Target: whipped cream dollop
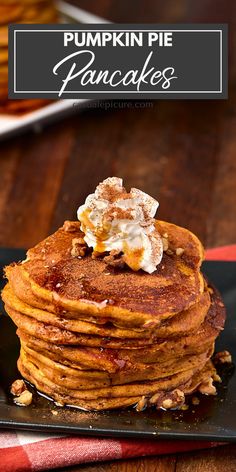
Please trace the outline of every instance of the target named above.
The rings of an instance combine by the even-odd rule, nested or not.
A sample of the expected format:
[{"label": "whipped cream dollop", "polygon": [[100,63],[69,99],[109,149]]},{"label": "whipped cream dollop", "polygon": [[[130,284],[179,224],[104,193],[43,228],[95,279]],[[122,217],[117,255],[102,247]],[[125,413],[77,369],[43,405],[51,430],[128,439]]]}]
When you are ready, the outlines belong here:
[{"label": "whipped cream dollop", "polygon": [[77,213],[78,219],[81,223],[81,229],[85,234],[84,239],[88,246],[98,253],[117,251],[122,252],[124,262],[134,271],[141,269],[149,273],[154,272],[161,261],[163,254],[163,245],[161,237],[156,228],[154,217],[159,204],[156,200],[147,194],[135,188],[131,188],[129,194],[125,189],[121,178],[113,177],[109,177],[97,186],[95,192],[87,197],[84,205],[80,206]]}]

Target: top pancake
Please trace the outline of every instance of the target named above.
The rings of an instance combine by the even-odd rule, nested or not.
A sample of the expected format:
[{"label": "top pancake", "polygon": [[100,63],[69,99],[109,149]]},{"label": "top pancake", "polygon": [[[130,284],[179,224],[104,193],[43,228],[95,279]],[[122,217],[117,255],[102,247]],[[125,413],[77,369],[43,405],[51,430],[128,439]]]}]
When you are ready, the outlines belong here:
[{"label": "top pancake", "polygon": [[[87,319],[93,317],[96,322],[116,321],[120,326],[141,327],[149,329],[159,324],[162,320],[172,316],[186,309],[196,303],[204,289],[203,279],[199,271],[203,256],[203,248],[197,237],[187,230],[169,223],[156,221],[157,229],[162,236],[168,234],[169,246],[169,254],[164,253],[162,261],[154,273],[149,274],[142,271],[134,272],[129,268],[120,270],[112,268],[106,265],[103,259],[93,259],[90,254],[82,258],[72,257],[71,252],[73,239],[83,236],[79,222],[73,223],[73,231],[66,231],[66,226],[60,229],[55,233],[28,251],[27,260],[19,264],[14,264],[6,268],[6,274],[17,297],[30,305],[56,313],[65,310],[78,313],[78,318]],[[175,250],[180,247],[184,249],[182,256],[177,256]]]}]

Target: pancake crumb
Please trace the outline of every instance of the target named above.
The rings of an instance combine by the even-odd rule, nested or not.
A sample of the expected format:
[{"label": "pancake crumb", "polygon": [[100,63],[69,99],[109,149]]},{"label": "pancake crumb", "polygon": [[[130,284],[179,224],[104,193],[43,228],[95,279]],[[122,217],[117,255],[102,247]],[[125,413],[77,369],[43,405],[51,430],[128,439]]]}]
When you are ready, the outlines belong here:
[{"label": "pancake crumb", "polygon": [[193,405],[199,405],[200,403],[200,401],[198,397],[195,396],[191,398],[193,399],[191,400]]},{"label": "pancake crumb", "polygon": [[185,404],[183,405],[179,408],[183,411],[187,411],[189,409],[189,405]]}]

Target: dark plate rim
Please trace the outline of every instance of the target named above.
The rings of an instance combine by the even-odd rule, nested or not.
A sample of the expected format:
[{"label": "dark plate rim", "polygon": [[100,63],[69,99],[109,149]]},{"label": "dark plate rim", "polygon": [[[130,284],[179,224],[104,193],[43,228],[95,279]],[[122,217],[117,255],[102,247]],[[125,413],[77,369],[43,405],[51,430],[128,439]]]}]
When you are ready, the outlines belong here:
[{"label": "dark plate rim", "polygon": [[9,421],[10,420],[0,420],[0,428],[12,430],[13,429],[18,429],[27,431],[51,433],[72,434],[91,436],[115,437],[145,439],[179,440],[190,441],[225,442],[236,442],[236,431],[234,432],[230,431],[221,435],[209,433],[196,433],[188,431],[187,433],[179,432],[149,431],[151,432],[143,431],[129,431],[120,429],[120,430],[107,429],[96,427],[91,429],[64,424],[59,425],[53,424],[43,425],[42,423],[30,422],[23,422],[15,420]]}]

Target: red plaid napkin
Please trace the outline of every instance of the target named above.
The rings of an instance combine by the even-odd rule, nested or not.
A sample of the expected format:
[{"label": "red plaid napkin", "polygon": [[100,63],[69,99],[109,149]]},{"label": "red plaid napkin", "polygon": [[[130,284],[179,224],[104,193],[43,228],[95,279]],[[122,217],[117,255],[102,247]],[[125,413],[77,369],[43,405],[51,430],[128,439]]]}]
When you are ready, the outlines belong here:
[{"label": "red plaid napkin", "polygon": [[[173,441],[159,440],[115,439],[75,436],[67,437],[64,435],[49,435],[42,433],[38,433],[18,431],[10,431],[2,430],[0,433],[0,472],[20,472],[41,471],[80,464],[82,463],[136,457],[151,455],[159,455],[193,450],[214,447],[224,443],[218,443],[202,441]],[[206,258],[209,260],[236,260],[236,245],[212,249],[206,251]]]}]

